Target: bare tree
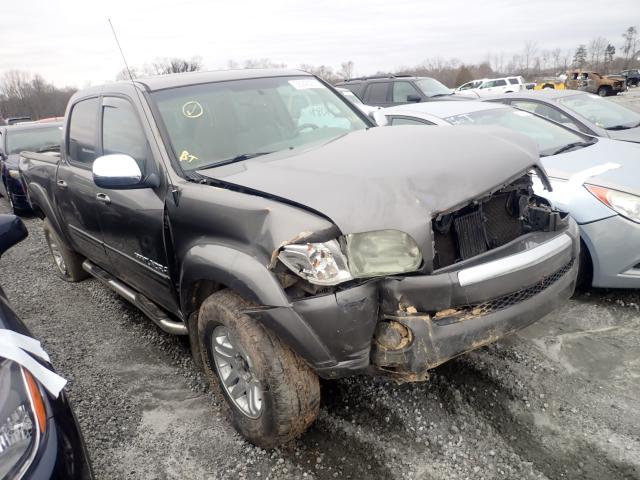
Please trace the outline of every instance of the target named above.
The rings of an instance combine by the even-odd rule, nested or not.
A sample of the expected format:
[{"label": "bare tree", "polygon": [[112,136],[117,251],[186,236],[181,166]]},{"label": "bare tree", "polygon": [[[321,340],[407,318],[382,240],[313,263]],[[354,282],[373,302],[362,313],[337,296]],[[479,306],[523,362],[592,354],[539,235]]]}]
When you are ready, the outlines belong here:
[{"label": "bare tree", "polygon": [[551,55],[554,73],[557,73],[561,67],[562,63],[562,51],[560,48],[556,48],[551,51]]},{"label": "bare tree", "polygon": [[261,59],[252,59],[244,61],[244,68],[286,68],[286,64],[282,63],[274,62],[267,58],[263,58]]},{"label": "bare tree", "polygon": [[634,55],[637,49],[638,40],[637,37],[637,30],[635,26],[631,26],[621,35],[624,39],[624,43],[622,49],[623,54],[624,52],[624,61],[625,59],[624,67],[628,68],[631,57]]},{"label": "bare tree", "polygon": [[588,52],[589,50],[590,61],[591,67],[595,70],[599,70],[601,65],[601,61],[604,57],[606,48],[609,43],[607,40],[602,37],[598,37],[590,41]]},{"label": "bare tree", "polygon": [[195,56],[189,60],[182,58],[159,58],[152,62],[151,65],[145,68],[146,72],[151,75],[163,75],[175,73],[180,73],[197,71],[202,69],[202,61],[201,57]]},{"label": "bare tree", "polygon": [[8,71],[0,79],[0,117],[7,117],[27,115],[34,119],[55,116],[62,116],[69,98],[74,92],[73,88],[59,89],[49,83],[40,75],[33,75],[20,71]]},{"label": "bare tree", "polygon": [[536,43],[532,42],[526,42],[523,50],[524,72],[527,76],[529,74],[529,70],[535,56],[536,56],[538,51]]},{"label": "bare tree", "polygon": [[350,60],[349,61],[341,63],[341,68],[339,72],[338,71],[338,76],[342,77],[344,80],[349,79],[353,77],[354,69],[354,62]]}]

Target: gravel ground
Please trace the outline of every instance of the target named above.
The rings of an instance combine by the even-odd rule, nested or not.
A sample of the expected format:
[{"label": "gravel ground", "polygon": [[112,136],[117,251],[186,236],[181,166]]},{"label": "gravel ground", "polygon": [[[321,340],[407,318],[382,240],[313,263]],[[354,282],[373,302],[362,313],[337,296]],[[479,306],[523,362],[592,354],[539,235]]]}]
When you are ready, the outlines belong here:
[{"label": "gravel ground", "polygon": [[[98,479],[221,479],[225,478],[302,479],[589,479],[593,480],[640,479],[640,291],[590,290],[578,294],[557,311],[517,335],[457,359],[434,371],[430,382],[399,386],[377,379],[361,377],[323,383],[323,404],[318,421],[302,438],[282,448],[266,452],[247,443],[231,428],[222,396],[210,390],[194,366],[186,342],[161,331],[134,308],[93,279],[71,285],[57,278],[45,244],[40,219],[26,218],[30,237],[5,254],[0,262],[2,285],[17,312],[43,342],[58,371],[69,380],[67,389],[82,428]],[[634,91],[619,99],[640,109],[640,94]],[[0,211],[9,211],[4,200],[0,201]]]}]

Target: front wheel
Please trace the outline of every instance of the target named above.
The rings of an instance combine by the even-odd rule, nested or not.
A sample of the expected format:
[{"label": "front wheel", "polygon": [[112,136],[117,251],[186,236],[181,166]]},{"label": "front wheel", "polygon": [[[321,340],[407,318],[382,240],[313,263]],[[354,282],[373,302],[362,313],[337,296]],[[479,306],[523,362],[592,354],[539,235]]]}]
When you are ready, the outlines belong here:
[{"label": "front wheel", "polygon": [[277,337],[243,311],[252,305],[230,290],[221,290],[208,297],[201,306],[198,317],[198,335],[205,372],[214,386],[220,388],[230,408],[234,428],[252,443],[263,448],[274,448],[304,433],[317,417],[320,403],[320,390],[318,377],[295,352],[290,349]]},{"label": "front wheel", "polygon": [[609,87],[600,87],[597,92],[597,94],[601,97],[605,97],[609,95]]}]

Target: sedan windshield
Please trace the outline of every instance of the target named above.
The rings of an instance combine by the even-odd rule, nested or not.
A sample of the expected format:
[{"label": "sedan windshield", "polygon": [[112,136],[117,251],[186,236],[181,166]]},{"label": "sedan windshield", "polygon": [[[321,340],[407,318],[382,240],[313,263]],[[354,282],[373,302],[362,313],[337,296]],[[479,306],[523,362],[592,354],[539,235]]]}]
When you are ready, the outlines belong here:
[{"label": "sedan windshield", "polygon": [[514,130],[528,136],[535,141],[538,145],[541,156],[552,155],[561,151],[566,151],[565,147],[571,146],[575,148],[591,144],[588,139],[562,127],[528,112],[507,108],[496,108],[498,109],[483,110],[450,117],[445,119],[456,126],[466,124],[499,126]]},{"label": "sedan windshield", "polygon": [[415,81],[415,82],[425,95],[429,97],[435,96],[450,95],[453,93],[453,90],[447,87],[440,82],[432,78],[422,78]]},{"label": "sedan windshield", "polygon": [[587,94],[579,94],[560,98],[558,101],[566,107],[574,111],[592,122],[602,128],[613,130],[621,130],[640,126],[640,114],[608,100],[595,95]]},{"label": "sedan windshield", "polygon": [[15,131],[7,131],[7,150],[8,154],[17,154],[23,151],[40,151],[45,148],[48,148],[60,145],[62,138],[62,129],[58,125],[45,128],[38,128]]},{"label": "sedan windshield", "polygon": [[326,141],[356,130],[364,129],[369,126],[349,105],[348,101],[328,89],[316,79],[308,77],[279,77],[239,80],[188,86],[160,91],[152,95],[157,105],[174,152],[184,170],[193,170],[241,160],[282,150],[295,148],[309,143]]}]

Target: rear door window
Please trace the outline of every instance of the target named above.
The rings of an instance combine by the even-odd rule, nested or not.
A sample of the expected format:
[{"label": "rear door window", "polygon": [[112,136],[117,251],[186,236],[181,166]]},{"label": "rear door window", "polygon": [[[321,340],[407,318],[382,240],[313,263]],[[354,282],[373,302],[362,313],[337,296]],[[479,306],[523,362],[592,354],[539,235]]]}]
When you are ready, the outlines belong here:
[{"label": "rear door window", "polygon": [[534,113],[572,128],[580,130],[580,126],[569,117],[559,110],[548,105],[533,101],[513,100],[511,103],[512,106]]},{"label": "rear door window", "polygon": [[90,98],[92,99],[82,100],[74,105],[71,112],[68,143],[68,157],[70,161],[90,167],[96,157],[97,126],[99,98]]},{"label": "rear door window", "polygon": [[494,86],[503,86],[507,85],[507,82],[503,79],[499,79],[501,80],[497,80],[494,82]]},{"label": "rear door window", "polygon": [[365,94],[364,104],[373,105],[388,103],[388,93],[390,82],[378,82],[369,84]]}]

